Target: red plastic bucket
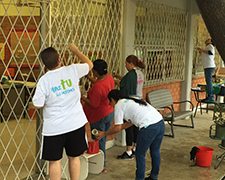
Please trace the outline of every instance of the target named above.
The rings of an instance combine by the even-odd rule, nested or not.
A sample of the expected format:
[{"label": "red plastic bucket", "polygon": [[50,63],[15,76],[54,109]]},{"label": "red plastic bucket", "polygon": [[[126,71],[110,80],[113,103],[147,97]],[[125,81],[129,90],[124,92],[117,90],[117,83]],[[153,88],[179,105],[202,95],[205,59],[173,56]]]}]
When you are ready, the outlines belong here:
[{"label": "red plastic bucket", "polygon": [[95,139],[96,140],[89,140],[88,143],[88,147],[89,145],[87,152],[89,154],[94,154],[99,152],[99,141]]},{"label": "red plastic bucket", "polygon": [[211,165],[212,157],[214,150],[214,149],[208,147],[200,146],[196,146],[201,150],[197,150],[196,155],[196,163],[198,166],[205,167],[209,167]]}]

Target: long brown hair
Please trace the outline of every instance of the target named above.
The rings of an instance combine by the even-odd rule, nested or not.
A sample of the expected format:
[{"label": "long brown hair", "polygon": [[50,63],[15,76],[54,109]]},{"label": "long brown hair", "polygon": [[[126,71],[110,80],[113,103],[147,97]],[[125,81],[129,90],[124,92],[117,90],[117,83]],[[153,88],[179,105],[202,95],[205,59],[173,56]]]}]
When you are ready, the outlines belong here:
[{"label": "long brown hair", "polygon": [[145,67],[145,64],[139,59],[134,55],[129,55],[126,59],[126,61],[130,63],[131,61],[134,65],[135,66],[136,66],[142,69],[146,68]]}]

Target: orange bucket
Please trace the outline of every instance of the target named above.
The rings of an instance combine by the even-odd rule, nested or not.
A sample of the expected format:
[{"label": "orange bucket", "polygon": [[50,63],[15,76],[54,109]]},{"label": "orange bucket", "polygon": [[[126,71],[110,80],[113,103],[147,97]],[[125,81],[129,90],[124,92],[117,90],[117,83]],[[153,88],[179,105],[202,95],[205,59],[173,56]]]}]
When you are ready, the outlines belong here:
[{"label": "orange bucket", "polygon": [[88,143],[88,147],[89,145],[87,152],[89,154],[94,154],[99,152],[99,141],[95,139],[96,140],[89,140]]},{"label": "orange bucket", "polygon": [[198,146],[196,147],[200,149],[201,150],[197,150],[196,155],[196,163],[198,166],[205,167],[209,167],[211,165],[212,157],[214,150],[214,149],[207,147],[202,146]]}]

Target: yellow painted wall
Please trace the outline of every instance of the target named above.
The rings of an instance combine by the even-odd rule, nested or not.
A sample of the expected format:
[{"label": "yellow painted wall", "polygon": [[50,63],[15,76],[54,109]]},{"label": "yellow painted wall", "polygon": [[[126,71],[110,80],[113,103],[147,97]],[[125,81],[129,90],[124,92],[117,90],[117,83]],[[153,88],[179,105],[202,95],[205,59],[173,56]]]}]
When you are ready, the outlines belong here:
[{"label": "yellow painted wall", "polygon": [[[25,5],[24,6],[20,6],[14,3],[13,0],[11,3],[11,0],[3,0],[0,4],[0,16],[17,16],[19,13],[22,16],[27,16],[32,14],[34,16],[39,16],[40,14],[40,8],[38,8],[39,4],[37,4],[37,7],[29,7]],[[28,1],[28,3],[33,3],[34,5],[36,4],[35,1]],[[16,0],[15,0],[15,2],[19,2]],[[21,0],[22,2],[24,1],[22,0]]]},{"label": "yellow painted wall", "polygon": [[[11,0],[3,0],[1,4],[0,5],[0,16],[16,16],[19,14],[22,16],[29,16],[27,15],[39,16],[40,14],[39,2],[38,4],[37,1],[28,1],[28,3],[32,3],[32,5],[27,6],[28,4],[26,3],[22,6],[18,5],[19,0],[14,0],[18,3],[13,3],[13,1]],[[104,15],[105,10],[106,0],[98,0],[88,1],[88,3],[86,3],[86,9],[83,2],[79,0],[74,3],[73,2],[74,6],[77,6],[82,7],[78,10],[80,11],[73,11],[74,15],[81,15],[86,12],[86,13],[97,16],[101,16]],[[53,1],[52,4],[53,8],[52,13],[60,13],[61,10],[62,12],[62,6],[60,1]],[[21,0],[21,4],[23,4],[24,0]],[[72,9],[77,9],[77,7],[75,7]],[[65,2],[69,3],[71,2],[67,1]],[[68,4],[68,8],[72,8],[69,6]],[[38,6],[34,7],[32,7],[36,5]],[[58,12],[57,10],[58,8]]]}]

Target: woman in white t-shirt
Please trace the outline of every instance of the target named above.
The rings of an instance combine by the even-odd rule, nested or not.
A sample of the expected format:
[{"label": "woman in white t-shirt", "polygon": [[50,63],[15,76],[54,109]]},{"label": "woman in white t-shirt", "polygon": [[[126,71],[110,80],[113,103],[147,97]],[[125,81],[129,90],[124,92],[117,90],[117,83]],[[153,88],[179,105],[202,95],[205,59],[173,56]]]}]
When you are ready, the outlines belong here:
[{"label": "woman in white t-shirt", "polygon": [[[154,108],[149,104],[142,99],[138,99],[135,97],[123,95],[120,90],[113,90],[109,92],[108,97],[110,103],[114,108],[114,118],[115,126],[108,131],[100,131],[96,136],[97,139],[100,139],[105,136],[116,133],[123,129],[125,129],[133,125],[134,125],[140,129],[139,134],[138,132],[136,151],[135,155],[136,159],[136,180],[145,180],[143,179],[152,180],[157,180],[159,171],[161,157],[160,159],[160,149],[165,130],[165,125],[161,114]],[[148,149],[150,149],[150,153],[152,161],[152,169],[149,177],[145,178],[145,155]],[[125,124],[123,120],[126,120]]]}]

